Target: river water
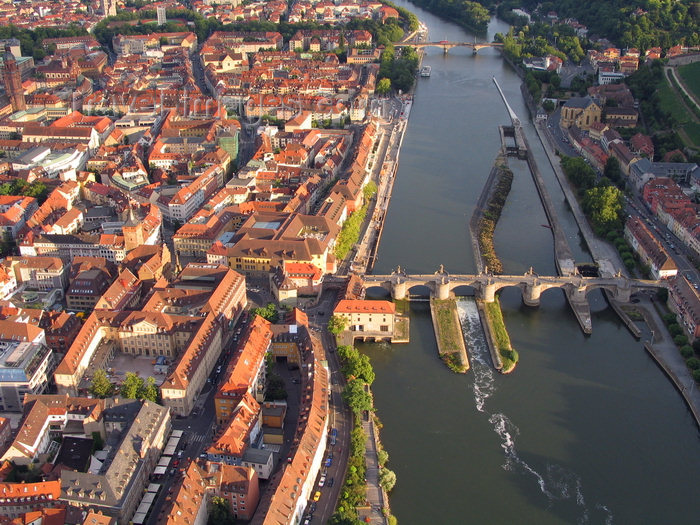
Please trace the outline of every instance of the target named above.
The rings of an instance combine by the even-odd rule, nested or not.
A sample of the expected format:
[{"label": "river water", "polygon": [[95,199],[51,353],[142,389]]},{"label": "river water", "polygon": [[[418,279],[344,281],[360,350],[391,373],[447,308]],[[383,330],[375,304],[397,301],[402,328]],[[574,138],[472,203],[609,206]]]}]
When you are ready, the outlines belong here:
[{"label": "river water", "polygon": [[[547,291],[537,309],[523,306],[518,289],[505,289],[501,296],[505,320],[521,362],[513,374],[503,377],[492,369],[472,299],[460,299],[459,306],[472,367],[466,375],[452,374],[438,358],[427,303],[411,303],[411,342],[406,345],[371,344],[359,345],[371,358],[377,375],[373,388],[378,414],[384,424],[381,436],[399,481],[391,496],[391,509],[402,524],[489,523],[696,523],[695,487],[700,466],[699,432],[678,392],[596,292],[590,295],[594,334],[583,335],[561,291]],[[374,273],[388,273],[399,264],[410,272],[434,272],[440,264],[453,273],[470,273],[475,269],[468,230],[469,219],[499,146],[497,125],[509,123],[507,113],[491,78],[495,76],[522,122],[528,120],[517,76],[493,49],[485,49],[473,57],[470,50],[456,48],[445,57],[440,49],[427,49],[424,64],[432,66],[432,77],[419,80],[390,208]],[[555,274],[552,238],[526,165],[510,162],[516,177],[494,239],[506,273],[525,272],[531,266],[540,274]],[[578,262],[590,260],[531,125],[525,128]],[[473,41],[473,35],[410,4],[399,0],[398,4],[414,11],[428,26],[430,40]],[[508,27],[495,19],[490,25],[488,38]]]}]

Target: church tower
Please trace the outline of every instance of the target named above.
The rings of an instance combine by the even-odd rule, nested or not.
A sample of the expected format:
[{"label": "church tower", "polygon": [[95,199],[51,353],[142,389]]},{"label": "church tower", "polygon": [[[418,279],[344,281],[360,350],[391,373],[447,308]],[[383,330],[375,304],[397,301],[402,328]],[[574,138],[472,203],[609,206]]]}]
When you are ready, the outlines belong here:
[{"label": "church tower", "polygon": [[24,94],[24,90],[22,84],[21,73],[18,67],[14,56],[11,52],[8,45],[6,46],[4,56],[3,80],[7,94],[9,98],[14,112],[21,111],[26,109],[26,104]]}]

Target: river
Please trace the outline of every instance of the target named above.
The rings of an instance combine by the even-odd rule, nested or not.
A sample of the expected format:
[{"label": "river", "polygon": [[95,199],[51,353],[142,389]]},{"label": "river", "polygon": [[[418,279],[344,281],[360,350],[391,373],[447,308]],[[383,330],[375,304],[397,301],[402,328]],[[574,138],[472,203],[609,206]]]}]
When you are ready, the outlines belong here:
[{"label": "river", "polygon": [[[493,371],[471,299],[460,300],[460,313],[471,354],[471,370],[465,375],[452,374],[439,359],[426,303],[411,305],[411,342],[406,345],[366,344],[358,346],[371,357],[377,376],[373,389],[378,414],[385,426],[380,433],[398,480],[391,497],[391,508],[401,524],[492,523],[696,523],[695,487],[700,465],[700,443],[697,427],[678,392],[596,292],[590,294],[593,335],[583,335],[560,290],[546,291],[538,308],[524,307],[518,289],[506,289],[501,296],[504,317],[521,361],[513,374],[504,377]],[[446,57],[439,49],[427,49],[424,64],[433,67],[430,79],[419,79],[394,191],[374,272],[387,274],[399,264],[410,272],[433,272],[443,263],[447,271],[466,274],[475,270],[468,230],[469,219],[499,146],[497,125],[509,123],[507,113],[491,78],[495,76],[522,122],[528,119],[517,76],[493,49],[483,49],[474,57],[468,49],[453,48]],[[531,266],[540,274],[555,274],[552,237],[531,178],[525,165],[514,161],[514,185],[494,237],[507,274],[525,272]],[[525,129],[578,262],[592,260],[580,242],[578,230],[530,123]],[[403,0],[396,3],[413,10],[428,27],[430,40],[472,41],[475,36]],[[506,24],[493,19],[488,36],[507,30]]]}]

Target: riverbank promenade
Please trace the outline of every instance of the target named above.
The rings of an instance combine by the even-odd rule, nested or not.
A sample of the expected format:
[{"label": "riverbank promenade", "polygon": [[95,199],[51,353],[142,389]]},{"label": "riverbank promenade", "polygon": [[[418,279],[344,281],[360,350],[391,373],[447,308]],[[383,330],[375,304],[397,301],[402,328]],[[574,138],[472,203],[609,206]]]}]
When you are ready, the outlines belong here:
[{"label": "riverbank promenade", "polygon": [[383,512],[388,502],[385,494],[379,483],[379,472],[376,428],[373,420],[371,418],[363,423],[363,429],[365,433],[365,457],[366,471],[365,475],[366,481],[367,507],[359,511],[359,516],[362,521],[378,525],[387,525],[387,520]]}]

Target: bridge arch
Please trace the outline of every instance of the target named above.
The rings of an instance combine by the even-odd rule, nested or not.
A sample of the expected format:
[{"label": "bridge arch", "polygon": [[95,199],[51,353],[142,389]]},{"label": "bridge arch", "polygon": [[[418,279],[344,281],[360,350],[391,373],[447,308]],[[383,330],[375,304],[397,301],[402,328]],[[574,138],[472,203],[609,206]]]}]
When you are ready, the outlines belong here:
[{"label": "bridge arch", "polygon": [[391,283],[387,281],[388,282],[377,282],[367,283],[365,286],[365,293],[367,297],[374,299],[386,299],[391,300]]},{"label": "bridge arch", "polygon": [[468,283],[464,282],[462,283],[456,283],[450,285],[450,292],[457,296],[479,296],[480,287],[477,282]]},{"label": "bridge arch", "polygon": [[435,285],[431,282],[423,282],[420,281],[416,282],[407,284],[406,291],[409,296],[419,296],[429,298],[434,296],[435,290]]}]

